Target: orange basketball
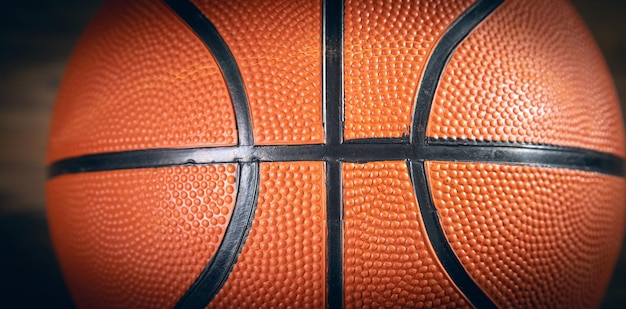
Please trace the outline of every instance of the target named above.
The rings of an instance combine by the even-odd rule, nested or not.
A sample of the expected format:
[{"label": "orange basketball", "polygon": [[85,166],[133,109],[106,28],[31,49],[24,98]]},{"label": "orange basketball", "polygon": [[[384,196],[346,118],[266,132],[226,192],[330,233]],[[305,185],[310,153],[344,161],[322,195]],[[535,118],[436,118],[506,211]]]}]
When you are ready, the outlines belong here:
[{"label": "orange basketball", "polygon": [[63,79],[53,117],[48,154],[47,203],[52,240],[67,284],[77,306],[87,308],[216,308],[503,307],[590,307],[599,305],[618,255],[624,227],[624,129],[619,104],[601,53],[570,3],[553,0],[274,1],[208,0],[107,1],[81,38]]}]

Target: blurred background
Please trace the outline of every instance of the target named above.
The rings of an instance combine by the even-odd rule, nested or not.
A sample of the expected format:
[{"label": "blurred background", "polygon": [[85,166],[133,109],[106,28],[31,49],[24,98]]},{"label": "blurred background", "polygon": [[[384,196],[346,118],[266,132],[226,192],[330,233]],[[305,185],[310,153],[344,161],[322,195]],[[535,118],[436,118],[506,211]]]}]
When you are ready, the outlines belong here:
[{"label": "blurred background", "polygon": [[[34,0],[4,2],[0,14],[0,307],[19,308],[45,307],[60,308],[73,308],[72,303],[65,287],[48,238],[43,188],[45,181],[45,169],[44,160],[49,119],[58,86],[73,46],[81,32],[100,4],[100,0],[58,0],[54,1]],[[614,78],[622,103],[626,102],[626,0],[576,0],[572,2],[587,22],[606,58]],[[622,249],[622,253],[603,303],[602,308],[626,308],[626,250]]]}]

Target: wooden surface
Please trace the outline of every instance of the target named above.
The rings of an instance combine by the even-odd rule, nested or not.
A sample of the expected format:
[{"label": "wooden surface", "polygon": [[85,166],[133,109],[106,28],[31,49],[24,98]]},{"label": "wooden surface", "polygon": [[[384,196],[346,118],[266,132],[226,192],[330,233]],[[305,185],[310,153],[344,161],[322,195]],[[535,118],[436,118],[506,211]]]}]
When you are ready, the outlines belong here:
[{"label": "wooden surface", "polygon": [[[57,88],[70,52],[80,32],[98,6],[100,1],[75,1],[67,0],[49,1],[35,0],[5,4],[0,12],[0,307],[18,307],[27,308],[45,305],[56,308],[71,308],[72,304],[65,288],[48,239],[43,192],[45,177],[44,159],[49,118]],[[626,0],[575,0],[574,3],[589,26],[601,47],[614,77],[622,102],[626,102],[626,19],[622,16],[626,10]],[[626,308],[626,251],[622,248],[622,253],[602,308]]]}]

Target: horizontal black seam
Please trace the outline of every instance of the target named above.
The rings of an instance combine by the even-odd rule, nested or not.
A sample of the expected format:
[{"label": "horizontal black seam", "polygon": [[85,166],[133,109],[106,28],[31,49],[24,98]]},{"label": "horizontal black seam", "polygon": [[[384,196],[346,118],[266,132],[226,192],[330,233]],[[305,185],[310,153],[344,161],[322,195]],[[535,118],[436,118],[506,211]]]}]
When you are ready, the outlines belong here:
[{"label": "horizontal black seam", "polygon": [[477,139],[459,138],[443,138],[427,137],[426,144],[431,145],[456,146],[478,146],[501,147],[521,147],[555,149],[553,150],[562,149],[562,150],[575,149],[585,150],[586,149],[570,146],[549,144],[547,143],[523,142],[511,140],[512,141],[500,140],[502,141],[494,140]]},{"label": "horizontal black seam", "polygon": [[65,174],[100,171],[220,163],[310,161],[326,161],[361,162],[401,160],[500,163],[561,168],[594,172],[611,175],[620,176],[624,175],[624,160],[618,156],[596,151],[578,148],[542,145],[511,144],[506,146],[478,145],[431,145],[385,144],[377,144],[307,145],[263,146],[238,146],[180,149],[151,149],[88,155],[57,161],[49,166],[48,170],[50,178]]},{"label": "horizontal black seam", "polygon": [[364,138],[345,140],[344,143],[349,144],[405,144],[409,143],[409,138],[406,136],[398,138]]}]

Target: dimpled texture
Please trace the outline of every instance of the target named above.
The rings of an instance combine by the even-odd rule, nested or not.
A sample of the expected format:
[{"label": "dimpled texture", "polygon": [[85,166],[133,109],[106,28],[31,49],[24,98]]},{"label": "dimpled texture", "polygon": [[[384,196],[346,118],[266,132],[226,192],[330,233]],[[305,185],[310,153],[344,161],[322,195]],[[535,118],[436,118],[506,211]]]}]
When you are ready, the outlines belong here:
[{"label": "dimpled texture", "polygon": [[344,201],[344,271],[345,305],[349,308],[378,307],[429,308],[433,307],[444,308],[467,307],[469,303],[446,274],[433,251],[424,229],[406,162],[375,162],[363,164],[347,163],[343,165]]},{"label": "dimpled texture", "polygon": [[237,142],[235,120],[232,105],[220,71],[208,50],[198,38],[161,2],[142,0],[138,1],[107,1],[82,36],[69,64],[59,91],[52,121],[48,153],[48,162],[69,157],[94,153],[166,147],[216,146],[233,145]]},{"label": "dimpled texture", "polygon": [[49,220],[52,240],[66,281],[77,306],[87,308],[172,308],[195,280],[218,248],[231,216],[236,194],[236,165],[219,165],[114,171],[64,175],[50,180],[46,188]]},{"label": "dimpled texture", "polygon": [[346,1],[345,6],[344,44],[345,96],[345,139],[389,137],[403,137],[409,134],[417,90],[426,63],[438,41],[450,24],[475,1],[471,0],[437,1],[369,1]]},{"label": "dimpled texture", "polygon": [[577,147],[624,155],[624,131],[619,104],[611,79],[601,54],[591,36],[571,5],[562,1],[524,0],[507,0],[480,24],[456,50],[445,70],[436,93],[427,131],[427,136],[439,138],[461,139],[546,144]]},{"label": "dimpled texture", "polygon": [[255,140],[256,144],[282,144],[321,143],[324,139],[322,120],[321,87],[322,54],[321,41],[321,2],[309,0],[303,1],[280,0],[276,1],[244,0],[222,1],[193,0],[194,2],[214,24],[233,54],[242,75],[250,106]]},{"label": "dimpled texture", "polygon": [[323,162],[295,162],[291,163],[261,163],[258,204],[250,233],[236,264],[226,283],[209,305],[210,308],[325,308],[326,239],[325,171]]},{"label": "dimpled texture", "polygon": [[624,226],[625,182],[623,178],[580,171],[522,166],[468,163],[427,162],[427,173],[434,201],[447,238],[459,259],[470,275],[498,305],[504,308],[590,308],[598,306],[608,282],[619,251]]}]

